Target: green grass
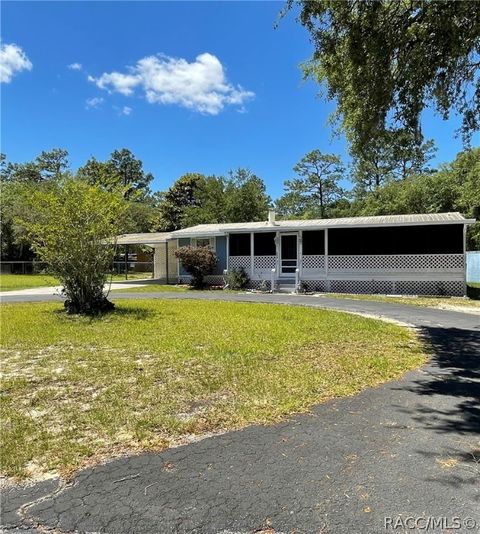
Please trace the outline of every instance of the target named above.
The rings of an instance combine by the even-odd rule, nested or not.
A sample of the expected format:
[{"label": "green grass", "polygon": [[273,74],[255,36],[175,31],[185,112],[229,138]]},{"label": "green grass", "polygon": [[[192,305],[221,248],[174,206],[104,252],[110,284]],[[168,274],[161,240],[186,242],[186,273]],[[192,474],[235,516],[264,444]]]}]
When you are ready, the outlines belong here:
[{"label": "green grass", "polygon": [[0,306],[2,325],[2,467],[5,474],[19,478],[37,477],[52,469],[66,476],[79,467],[119,453],[161,449],[195,435],[241,427],[253,423],[270,423],[332,397],[348,395],[398,376],[425,361],[422,347],[410,330],[393,324],[338,312],[278,305],[192,301],[139,300],[118,303],[115,312],[96,319],[68,316],[57,303],[7,304]]},{"label": "green grass", "polygon": [[140,287],[132,286],[131,288],[123,289],[112,289],[113,292],[118,293],[135,293],[158,292],[184,292],[189,290],[187,286],[168,285],[154,284],[149,284]]},{"label": "green grass", "polygon": [[471,287],[478,288],[480,288],[480,282],[476,283],[477,282],[469,282],[467,285]]},{"label": "green grass", "polygon": [[8,291],[42,287],[52,287],[59,284],[58,280],[52,276],[43,274],[1,274],[0,277],[0,291]]},{"label": "green grass", "polygon": [[330,293],[324,295],[326,296],[341,299],[347,299],[373,301],[412,305],[422,307],[429,307],[441,309],[451,309],[455,307],[457,308],[476,309],[480,310],[480,301],[457,297],[423,297],[397,296],[393,297],[381,295],[361,294],[350,294]]},{"label": "green grass", "polygon": [[[0,274],[0,291],[7,291],[27,289],[42,287],[51,287],[59,285],[59,281],[55,277],[44,274],[28,274],[24,275],[20,274]],[[128,280],[151,279],[151,273],[133,273],[128,275]],[[113,275],[112,281],[125,281],[125,275]]]}]

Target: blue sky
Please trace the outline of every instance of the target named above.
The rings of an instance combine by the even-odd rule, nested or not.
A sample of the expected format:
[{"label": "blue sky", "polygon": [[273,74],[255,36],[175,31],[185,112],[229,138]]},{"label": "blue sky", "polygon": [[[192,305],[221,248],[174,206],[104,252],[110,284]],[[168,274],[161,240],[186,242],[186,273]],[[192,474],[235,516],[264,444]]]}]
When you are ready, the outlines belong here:
[{"label": "blue sky", "polygon": [[[103,161],[116,148],[128,147],[144,162],[144,168],[155,175],[154,189],[164,189],[185,172],[221,174],[238,167],[247,167],[264,179],[273,198],[281,195],[283,181],[292,177],[292,166],[308,151],[314,149],[346,155],[345,139],[334,138],[326,120],[334,105],[317,98],[318,88],[313,82],[303,82],[299,66],[313,52],[307,32],[289,15],[274,27],[283,2],[2,2],[2,44],[16,44],[26,56],[13,59],[24,68],[6,75],[10,83],[2,83],[1,146],[11,161],[32,160],[41,150],[59,147],[67,148],[74,170],[92,155]],[[461,140],[453,136],[459,120],[444,121],[427,111],[424,123],[425,136],[434,138],[438,146],[437,161],[450,161],[461,148]],[[479,145],[480,138],[477,134],[472,143]]]}]

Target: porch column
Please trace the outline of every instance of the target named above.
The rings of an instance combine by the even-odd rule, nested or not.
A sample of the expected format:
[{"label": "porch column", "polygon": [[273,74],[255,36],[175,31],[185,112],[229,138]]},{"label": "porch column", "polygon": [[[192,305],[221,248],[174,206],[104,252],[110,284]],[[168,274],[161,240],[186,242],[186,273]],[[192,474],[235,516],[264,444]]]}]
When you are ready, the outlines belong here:
[{"label": "porch column", "polygon": [[302,268],[303,260],[302,262],[303,252],[303,232],[301,229],[298,234],[297,259],[297,267],[299,270],[299,274],[301,279],[302,273]]},{"label": "porch column", "polygon": [[250,234],[250,240],[251,252],[250,256],[251,260],[251,279],[253,279],[254,275],[254,234],[252,231]]},{"label": "porch column", "polygon": [[324,237],[324,247],[325,267],[326,283],[325,281],[326,287],[326,292],[330,292],[331,287],[330,286],[330,281],[328,277],[328,228],[325,228]]}]

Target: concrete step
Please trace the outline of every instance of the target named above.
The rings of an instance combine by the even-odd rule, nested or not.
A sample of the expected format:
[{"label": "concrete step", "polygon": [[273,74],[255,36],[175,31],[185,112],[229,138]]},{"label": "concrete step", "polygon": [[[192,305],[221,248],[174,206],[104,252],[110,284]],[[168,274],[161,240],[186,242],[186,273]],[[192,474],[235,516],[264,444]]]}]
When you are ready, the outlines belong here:
[{"label": "concrete step", "polygon": [[295,284],[288,284],[282,283],[277,286],[277,292],[282,293],[295,293]]}]

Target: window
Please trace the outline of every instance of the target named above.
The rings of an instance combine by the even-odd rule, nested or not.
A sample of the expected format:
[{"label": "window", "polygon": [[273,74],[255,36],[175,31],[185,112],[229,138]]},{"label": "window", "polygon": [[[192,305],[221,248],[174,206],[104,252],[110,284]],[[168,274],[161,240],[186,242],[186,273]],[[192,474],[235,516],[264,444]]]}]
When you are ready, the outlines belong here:
[{"label": "window", "polygon": [[264,233],[258,233],[254,234],[254,255],[259,256],[276,255],[275,236],[275,232],[268,232]]},{"label": "window", "polygon": [[195,242],[196,247],[208,247],[213,248],[212,238],[197,238],[196,237]]},{"label": "window", "polygon": [[329,229],[329,255],[359,255],[392,254],[434,254],[463,253],[463,225],[437,225],[355,228]]},{"label": "window", "polygon": [[229,256],[250,256],[250,233],[245,233],[243,234],[229,234]]},{"label": "window", "polygon": [[324,230],[320,230],[318,231],[304,231],[302,235],[302,251],[303,255],[322,255],[326,253],[324,247],[325,243]]}]

